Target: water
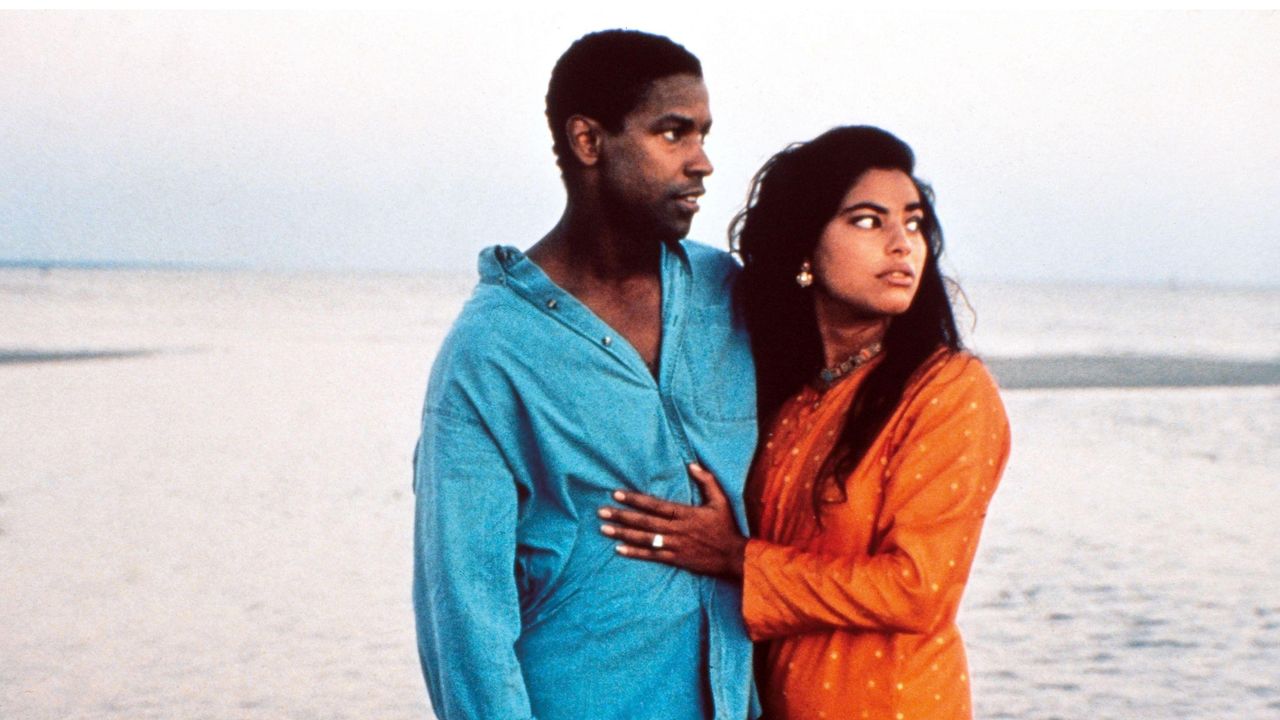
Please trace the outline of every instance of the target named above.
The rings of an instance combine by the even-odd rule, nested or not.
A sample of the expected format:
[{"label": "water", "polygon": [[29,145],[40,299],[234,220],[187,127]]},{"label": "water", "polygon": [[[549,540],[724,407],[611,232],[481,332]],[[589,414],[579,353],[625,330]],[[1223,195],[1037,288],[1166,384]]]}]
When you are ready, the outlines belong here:
[{"label": "water", "polygon": [[[1250,387],[1043,389],[1006,391],[1005,398],[1014,431],[1014,454],[994,502],[961,617],[970,649],[977,715],[986,718],[1280,718],[1280,525],[1280,401],[1272,370],[1270,385]],[[1203,367],[1212,361],[1273,368],[1280,357],[1280,293],[1271,290],[1002,286],[979,286],[969,291],[980,318],[972,343],[985,354],[1002,358],[1163,356]]]},{"label": "water", "polygon": [[1005,396],[1014,429],[1015,452],[993,505],[960,620],[970,644],[976,706],[982,718],[1157,718],[1280,717],[1280,597],[1280,534],[1274,520],[1280,513],[1277,388],[1241,389],[1041,391],[1010,392]]},{"label": "water", "polygon": [[1181,357],[1276,361],[1280,356],[1280,289],[1228,289],[1208,287],[1142,287],[973,283],[963,286],[977,314],[961,313],[972,343],[980,352],[1008,357],[1057,354],[1100,355],[1148,354]]},{"label": "water", "polygon": [[[410,520],[409,464],[429,358],[471,285],[470,277],[0,270],[0,572],[0,718],[404,718],[429,716],[416,659],[408,594]],[[1258,375],[1241,387],[1041,388],[1056,372],[1049,356],[1071,356],[1093,369],[1116,358],[1176,358],[1202,370],[1211,362],[1270,368],[1280,361],[1280,291],[978,285],[967,288],[979,315],[971,343],[994,363],[1025,361],[1039,380],[1004,392],[1014,431],[1014,453],[991,510],[960,620],[969,647],[977,715],[983,718],[1280,718],[1280,472],[1280,388]],[[1103,385],[1121,385],[1132,361]]]}]

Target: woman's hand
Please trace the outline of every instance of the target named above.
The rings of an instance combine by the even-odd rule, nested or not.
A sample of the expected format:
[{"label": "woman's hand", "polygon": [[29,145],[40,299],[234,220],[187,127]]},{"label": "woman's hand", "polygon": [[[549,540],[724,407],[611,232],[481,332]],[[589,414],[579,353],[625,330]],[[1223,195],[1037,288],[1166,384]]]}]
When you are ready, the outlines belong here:
[{"label": "woman's hand", "polygon": [[631,509],[604,507],[597,512],[607,523],[601,526],[602,534],[621,541],[616,550],[626,557],[659,562],[683,568],[699,574],[741,579],[747,538],[738,529],[729,501],[715,476],[696,463],[689,466],[689,474],[701,487],[705,501],[700,507],[669,502],[640,493],[615,491],[613,498]]}]

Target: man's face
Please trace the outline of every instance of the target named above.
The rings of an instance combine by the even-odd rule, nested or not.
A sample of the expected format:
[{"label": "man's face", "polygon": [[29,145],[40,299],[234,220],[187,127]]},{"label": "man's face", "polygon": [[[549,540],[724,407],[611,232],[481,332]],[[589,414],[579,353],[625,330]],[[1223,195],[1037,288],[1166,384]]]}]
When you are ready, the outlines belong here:
[{"label": "man's face", "polygon": [[704,193],[703,180],[713,169],[703,148],[711,123],[707,90],[701,79],[690,75],[674,75],[653,82],[640,105],[625,117],[622,129],[616,134],[605,132],[602,139],[600,163],[604,209],[616,220],[645,237],[663,241],[674,241],[686,236],[698,207],[698,198]]}]

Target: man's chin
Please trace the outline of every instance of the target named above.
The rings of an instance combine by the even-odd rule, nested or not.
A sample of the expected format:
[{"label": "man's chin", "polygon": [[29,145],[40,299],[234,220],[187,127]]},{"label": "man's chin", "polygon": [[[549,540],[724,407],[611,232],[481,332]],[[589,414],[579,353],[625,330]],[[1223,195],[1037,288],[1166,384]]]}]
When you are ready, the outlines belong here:
[{"label": "man's chin", "polygon": [[650,241],[654,240],[668,244],[674,243],[687,237],[692,223],[685,221],[667,221],[665,222],[648,224],[648,229],[641,232],[640,236]]},{"label": "man's chin", "polygon": [[670,236],[670,241],[677,241],[688,236],[692,223],[692,217],[685,219],[678,219],[667,224],[664,234]]}]

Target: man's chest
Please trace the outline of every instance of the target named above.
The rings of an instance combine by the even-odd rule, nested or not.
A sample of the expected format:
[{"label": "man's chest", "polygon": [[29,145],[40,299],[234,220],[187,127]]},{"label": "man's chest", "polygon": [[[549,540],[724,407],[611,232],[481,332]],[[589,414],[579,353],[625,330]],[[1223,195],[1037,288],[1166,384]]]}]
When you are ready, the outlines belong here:
[{"label": "man's chest", "polygon": [[635,349],[647,365],[654,367],[660,352],[663,323],[660,286],[655,286],[631,292],[588,295],[580,299],[591,311]]}]

